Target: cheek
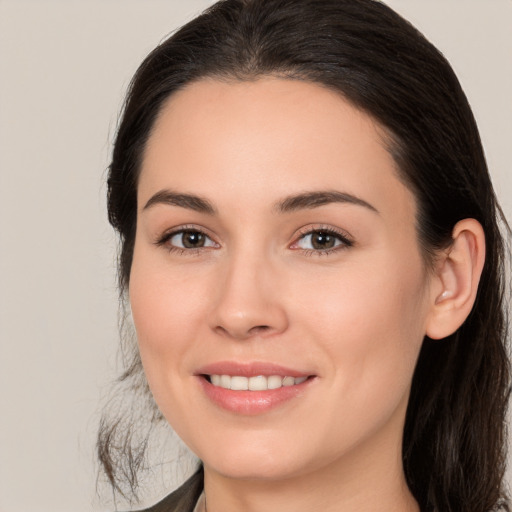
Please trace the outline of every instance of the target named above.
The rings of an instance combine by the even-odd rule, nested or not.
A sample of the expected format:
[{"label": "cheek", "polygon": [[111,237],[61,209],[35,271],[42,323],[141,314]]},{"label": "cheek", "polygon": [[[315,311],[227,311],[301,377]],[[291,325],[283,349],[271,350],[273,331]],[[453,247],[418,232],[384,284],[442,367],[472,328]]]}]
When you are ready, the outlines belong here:
[{"label": "cheek", "polygon": [[402,379],[401,386],[408,385],[424,335],[424,325],[426,313],[426,303],[425,299],[426,283],[421,263],[411,265],[394,258],[379,258],[371,264],[349,266],[335,276],[319,276],[313,281],[302,284],[302,288],[310,290],[307,296],[302,298],[300,308],[296,316],[303,319],[313,336],[317,335],[333,366],[332,371],[347,382],[346,386],[353,390],[355,381],[367,388],[377,383],[379,379]]},{"label": "cheek", "polygon": [[[379,265],[363,272],[348,272],[343,282],[331,288],[324,282],[323,293],[316,293],[312,298],[309,309],[304,306],[302,314],[307,316],[311,333],[316,332],[325,360],[329,361],[330,369],[328,375],[329,387],[334,394],[319,406],[327,418],[324,422],[325,428],[324,437],[356,439],[361,435],[369,435],[383,426],[399,411],[397,418],[404,413],[413,374],[423,337],[422,319],[425,313],[424,284],[421,272],[405,272],[402,267],[389,261],[384,270]],[[332,407],[332,399],[339,407]]]},{"label": "cheek", "polygon": [[201,325],[199,319],[203,318],[209,292],[204,280],[191,276],[182,271],[176,272],[165,262],[165,258],[155,256],[153,251],[140,248],[136,245],[130,277],[129,297],[142,361],[149,381],[153,381],[158,371],[162,376],[167,374],[169,365],[177,366],[177,362],[183,362],[183,355],[193,340],[198,340],[197,332]]},{"label": "cheek", "polygon": [[162,264],[161,258],[156,258],[143,248],[135,252],[130,277],[129,296],[140,355],[146,378],[156,403],[164,416],[174,427],[178,427],[185,419],[188,408],[187,396],[182,386],[190,379],[188,360],[188,355],[202,337],[198,333],[201,328],[199,319],[204,316],[203,309],[207,295],[204,284],[200,279],[194,279],[182,272],[171,272],[169,265]]}]

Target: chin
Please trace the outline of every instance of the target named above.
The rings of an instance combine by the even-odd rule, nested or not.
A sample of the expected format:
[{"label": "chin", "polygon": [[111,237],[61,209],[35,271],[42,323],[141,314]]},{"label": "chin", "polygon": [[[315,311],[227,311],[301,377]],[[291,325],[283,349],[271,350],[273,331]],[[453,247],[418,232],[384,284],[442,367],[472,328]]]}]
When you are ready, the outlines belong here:
[{"label": "chin", "polygon": [[258,442],[254,433],[252,441],[237,443],[229,443],[230,447],[226,448],[226,444],[218,444],[219,448],[214,450],[210,447],[203,453],[199,454],[202,461],[207,468],[226,478],[245,480],[274,481],[284,480],[307,474],[321,466],[328,461],[318,453],[310,453],[304,443],[287,443],[283,440],[271,442]]},{"label": "chin", "polygon": [[301,463],[297,459],[298,454],[302,460],[305,454],[300,452],[298,448],[287,447],[285,443],[281,442],[265,443],[257,442],[253,433],[253,440],[241,440],[240,442],[226,441],[214,443],[214,448],[211,444],[203,450],[197,448],[196,453],[203,462],[206,467],[227,478],[250,480],[276,480],[290,477],[300,472]]},{"label": "chin", "polygon": [[269,480],[274,481],[283,480],[295,476],[299,473],[294,466],[287,460],[283,460],[277,461],[273,459],[265,459],[261,457],[255,460],[254,458],[244,460],[240,457],[228,458],[220,460],[214,460],[212,464],[208,464],[208,461],[202,461],[206,466],[226,478],[233,479],[267,481]]}]

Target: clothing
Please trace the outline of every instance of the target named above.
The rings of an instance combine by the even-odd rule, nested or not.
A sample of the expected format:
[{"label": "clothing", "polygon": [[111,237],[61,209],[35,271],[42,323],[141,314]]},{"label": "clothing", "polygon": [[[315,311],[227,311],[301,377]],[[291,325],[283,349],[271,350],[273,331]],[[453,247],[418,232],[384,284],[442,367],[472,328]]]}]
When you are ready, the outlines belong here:
[{"label": "clothing", "polygon": [[139,512],[194,512],[197,503],[203,492],[203,469],[201,465],[201,468],[181,486],[175,491],[156,504]]}]

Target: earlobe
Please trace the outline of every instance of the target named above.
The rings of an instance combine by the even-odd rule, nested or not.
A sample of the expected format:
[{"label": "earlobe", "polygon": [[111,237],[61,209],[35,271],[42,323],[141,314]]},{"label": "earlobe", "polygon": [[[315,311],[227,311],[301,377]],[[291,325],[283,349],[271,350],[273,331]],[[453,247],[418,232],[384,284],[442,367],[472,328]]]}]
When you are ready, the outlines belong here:
[{"label": "earlobe", "polygon": [[426,335],[433,339],[440,339],[448,336],[457,330],[471,312],[476,296],[485,258],[485,237],[483,229],[480,223],[474,219],[465,219],[460,221],[455,225],[452,235],[453,243],[439,258],[433,288],[433,295],[430,313],[427,319]]}]

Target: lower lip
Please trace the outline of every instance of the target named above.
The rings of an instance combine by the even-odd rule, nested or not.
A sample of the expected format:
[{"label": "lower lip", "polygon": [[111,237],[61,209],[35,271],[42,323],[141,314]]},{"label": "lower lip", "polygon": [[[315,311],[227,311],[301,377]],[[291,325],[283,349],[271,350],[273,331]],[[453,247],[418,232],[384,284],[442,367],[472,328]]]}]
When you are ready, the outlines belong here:
[{"label": "lower lip", "polygon": [[205,377],[198,376],[199,382],[205,394],[213,403],[226,410],[240,414],[247,415],[257,415],[272,410],[287,402],[303,395],[314,379],[310,377],[305,381],[300,384],[291,386],[286,386],[276,389],[260,391],[235,391],[212,385]]}]

